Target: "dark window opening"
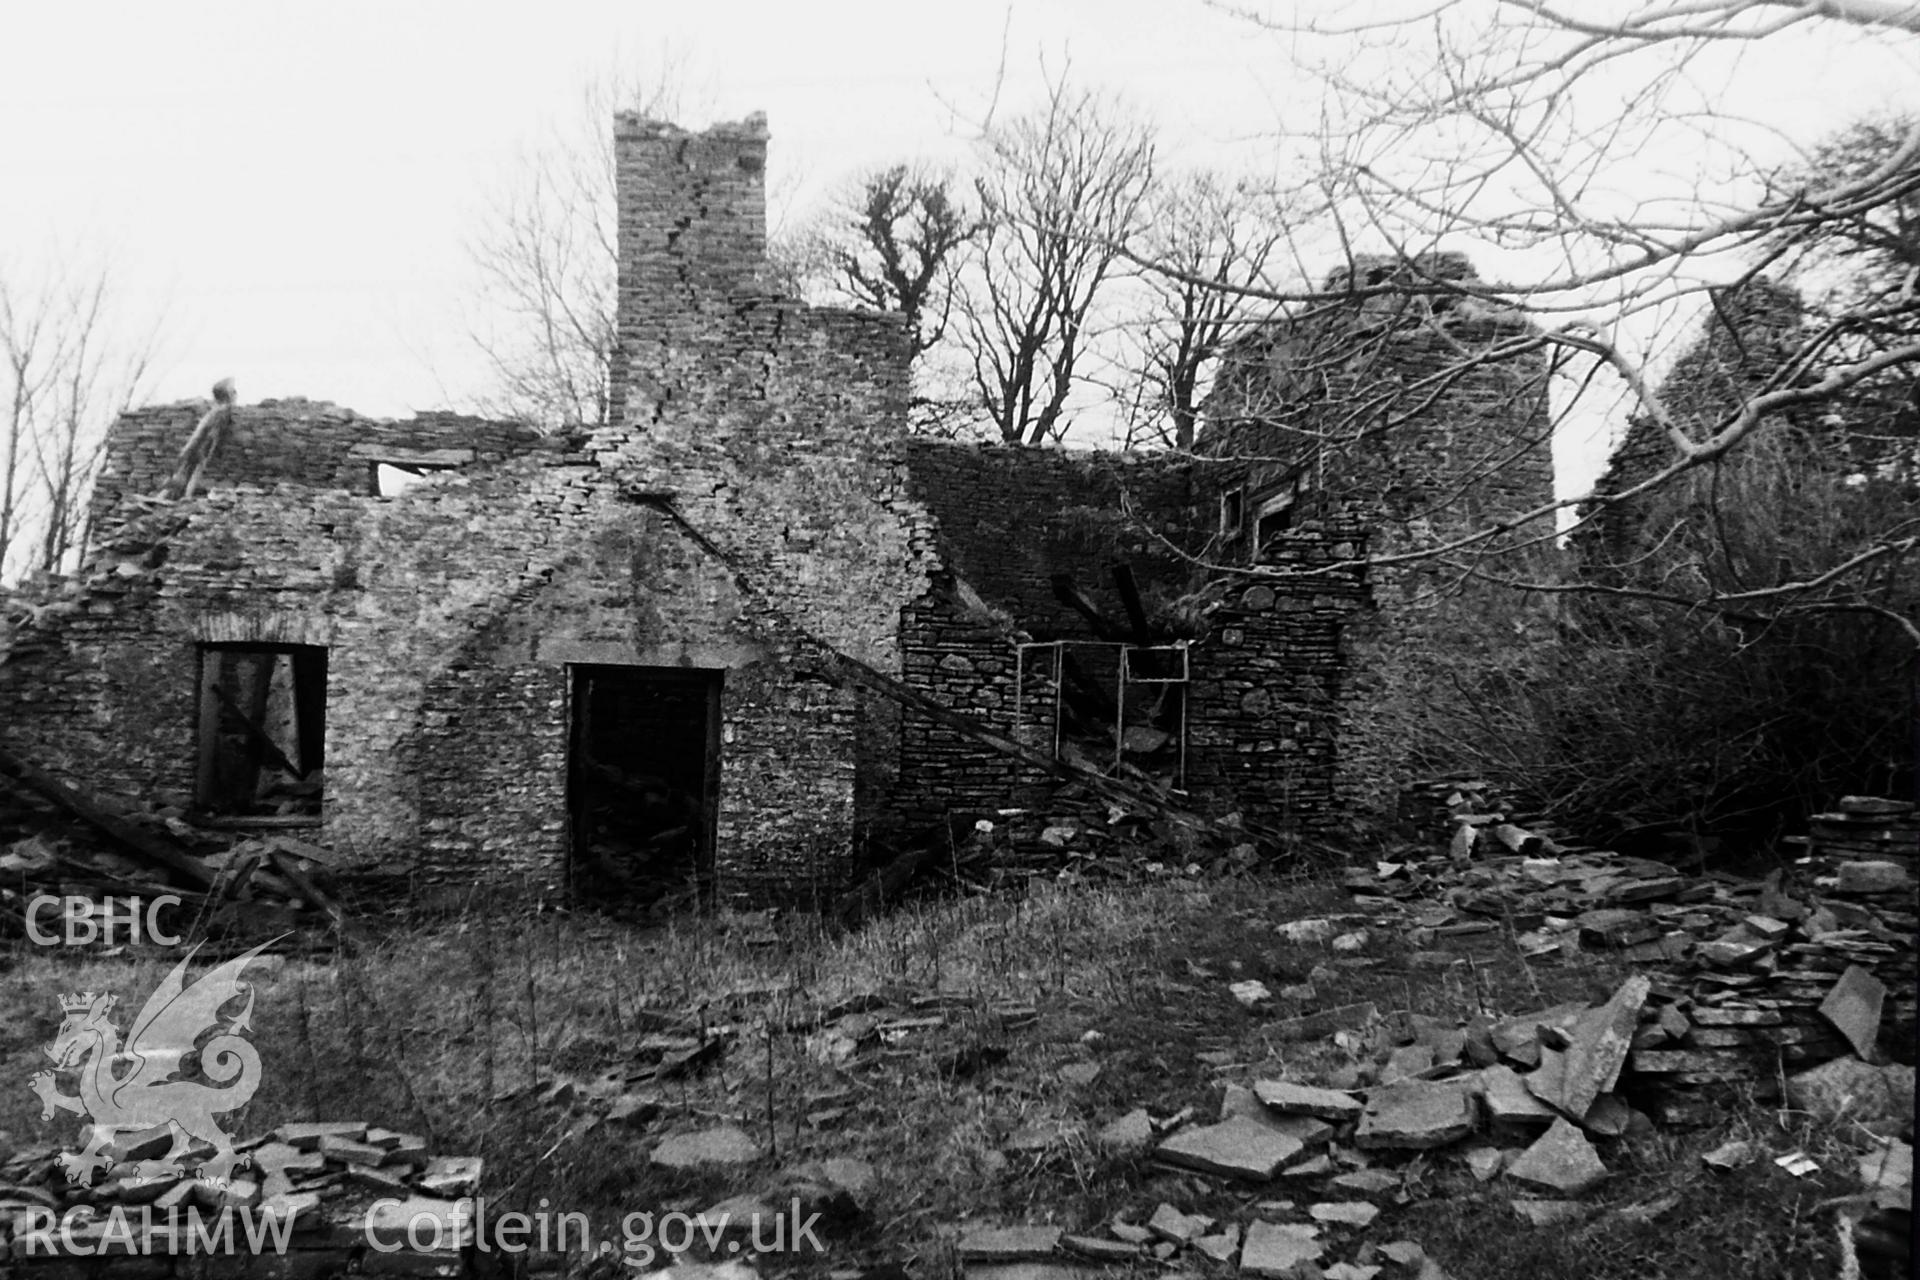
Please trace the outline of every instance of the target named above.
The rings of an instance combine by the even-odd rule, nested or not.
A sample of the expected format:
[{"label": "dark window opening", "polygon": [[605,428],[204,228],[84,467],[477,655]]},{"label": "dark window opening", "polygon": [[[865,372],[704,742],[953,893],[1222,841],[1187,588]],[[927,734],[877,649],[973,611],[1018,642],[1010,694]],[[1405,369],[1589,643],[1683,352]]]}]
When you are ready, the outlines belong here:
[{"label": "dark window opening", "polygon": [[1293,504],[1290,500],[1284,504],[1263,513],[1259,522],[1258,531],[1259,537],[1263,545],[1274,535],[1291,529],[1293,524]]},{"label": "dark window opening", "polygon": [[429,475],[454,469],[450,466],[378,461],[372,464],[373,493],[379,497],[392,497],[400,495],[419,484]]},{"label": "dark window opening", "polygon": [[644,907],[698,899],[710,879],[718,789],[721,671],[611,666],[574,666],[573,670],[569,779],[574,889],[580,899]]},{"label": "dark window opening", "polygon": [[198,797],[201,808],[210,815],[230,818],[319,817],[323,799],[327,650],[321,646],[206,644],[200,650],[198,713]]},{"label": "dark window opening", "polygon": [[1298,476],[1286,481],[1285,486],[1261,500],[1256,512],[1254,530],[1254,550],[1256,555],[1266,550],[1275,538],[1293,528],[1300,489]]}]

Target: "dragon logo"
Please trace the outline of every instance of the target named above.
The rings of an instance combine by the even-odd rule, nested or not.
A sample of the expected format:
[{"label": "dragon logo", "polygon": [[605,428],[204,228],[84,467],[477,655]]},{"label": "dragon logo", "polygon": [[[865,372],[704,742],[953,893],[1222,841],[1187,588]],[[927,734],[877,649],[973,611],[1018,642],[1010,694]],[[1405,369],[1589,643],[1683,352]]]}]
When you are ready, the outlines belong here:
[{"label": "dragon logo", "polygon": [[[253,990],[239,975],[270,941],[218,966],[187,986],[186,969],[198,947],[189,950],[149,998],[129,1030],[124,1047],[108,1016],[118,997],[90,992],[59,998],[65,1017],[53,1042],[44,1051],[58,1070],[79,1069],[79,1095],[60,1094],[53,1069],[35,1072],[29,1084],[43,1102],[42,1120],[52,1119],[57,1108],[90,1117],[90,1139],[83,1151],[61,1154],[68,1182],[90,1185],[94,1172],[115,1162],[104,1150],[121,1135],[167,1128],[172,1146],[157,1159],[140,1160],[135,1168],[141,1181],[185,1172],[182,1159],[195,1141],[213,1147],[213,1154],[200,1165],[199,1176],[219,1186],[226,1185],[236,1164],[247,1163],[212,1117],[239,1109],[253,1097],[261,1078],[260,1058],[252,1043],[237,1033],[252,1030]],[[205,1031],[217,1032],[197,1049],[201,1074],[223,1088],[173,1077]],[[221,1008],[245,992],[245,1007],[222,1026]]]}]

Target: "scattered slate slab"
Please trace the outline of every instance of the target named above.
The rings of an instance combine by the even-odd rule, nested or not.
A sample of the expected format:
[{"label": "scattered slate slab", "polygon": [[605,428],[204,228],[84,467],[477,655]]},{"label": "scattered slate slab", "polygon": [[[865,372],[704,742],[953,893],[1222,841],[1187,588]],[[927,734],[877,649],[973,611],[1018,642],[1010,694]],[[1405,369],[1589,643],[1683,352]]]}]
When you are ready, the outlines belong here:
[{"label": "scattered slate slab", "polygon": [[1586,912],[1575,920],[1580,940],[1586,946],[1597,948],[1619,948],[1646,941],[1659,935],[1662,927],[1645,912],[1615,906]]},{"label": "scattered slate slab", "polygon": [[1845,894],[1895,892],[1907,890],[1913,885],[1913,879],[1904,866],[1891,861],[1859,860],[1843,863],[1838,869],[1838,881],[1836,892]]},{"label": "scattered slate slab", "polygon": [[1820,1171],[1820,1164],[1802,1151],[1796,1151],[1775,1158],[1775,1164],[1796,1178],[1805,1177]]},{"label": "scattered slate slab", "polygon": [[1057,1227],[1020,1225],[991,1226],[977,1225],[963,1230],[957,1246],[960,1258],[967,1262],[1012,1262],[1044,1259],[1052,1256],[1060,1244],[1063,1232]]},{"label": "scattered slate slab", "polygon": [[1309,1214],[1315,1221],[1359,1227],[1366,1227],[1380,1214],[1379,1207],[1364,1201],[1348,1202],[1329,1202],[1312,1205],[1309,1209]]},{"label": "scattered slate slab", "polygon": [[1476,1182],[1486,1182],[1498,1174],[1505,1165],[1508,1154],[1497,1147],[1483,1146],[1475,1148],[1467,1153],[1466,1160],[1470,1172]]},{"label": "scattered slate slab", "polygon": [[444,1196],[458,1196],[477,1192],[483,1170],[483,1163],[481,1157],[463,1156],[432,1157],[417,1182],[420,1188],[433,1194]]},{"label": "scattered slate slab", "polygon": [[1618,1137],[1626,1132],[1634,1113],[1627,1103],[1616,1094],[1610,1092],[1599,1095],[1579,1123],[1587,1132],[1606,1137]]},{"label": "scattered slate slab", "polygon": [[1282,1177],[1310,1177],[1323,1175],[1332,1171],[1334,1165],[1327,1155],[1320,1154],[1282,1171]]},{"label": "scattered slate slab", "polygon": [[1287,1082],[1262,1080],[1255,1083],[1252,1089],[1260,1101],[1276,1112],[1301,1114],[1339,1122],[1358,1118],[1365,1105],[1350,1093]]},{"label": "scattered slate slab", "polygon": [[1699,957],[1711,964],[1724,968],[1737,968],[1749,965],[1763,956],[1772,953],[1775,944],[1766,939],[1754,936],[1728,936],[1701,944],[1696,948]]},{"label": "scattered slate slab", "polygon": [[1896,1066],[1875,1067],[1851,1057],[1843,1057],[1788,1078],[1786,1085],[1788,1101],[1796,1108],[1811,1113],[1824,1120],[1834,1120],[1844,1115],[1866,1124],[1879,1120],[1904,1120],[1910,1123],[1914,1117],[1915,1068]]},{"label": "scattered slate slab", "polygon": [[1588,1211],[1587,1207],[1577,1201],[1517,1198],[1510,1203],[1516,1214],[1536,1228],[1575,1222],[1586,1216]]},{"label": "scattered slate slab", "polygon": [[1325,1146],[1332,1138],[1336,1131],[1335,1126],[1328,1122],[1314,1117],[1301,1115],[1273,1115],[1269,1113],[1257,1121],[1276,1133],[1292,1138],[1309,1148]]},{"label": "scattered slate slab", "polygon": [[1622,983],[1606,1004],[1582,1014],[1568,1030],[1563,1074],[1559,1079],[1539,1082],[1529,1076],[1529,1089],[1564,1115],[1582,1118],[1598,1095],[1614,1088],[1638,1025],[1638,1014],[1652,986],[1646,974],[1635,974]]},{"label": "scattered slate slab", "polygon": [[1238,1266],[1243,1273],[1285,1280],[1293,1280],[1305,1274],[1304,1267],[1317,1263],[1324,1253],[1324,1245],[1317,1240],[1318,1228],[1308,1224],[1278,1224],[1256,1221],[1248,1227]]},{"label": "scattered slate slab", "polygon": [[1517,1181],[1569,1196],[1577,1196],[1603,1180],[1609,1172],[1587,1139],[1573,1124],[1563,1118],[1555,1121],[1552,1127],[1506,1169],[1507,1176]]},{"label": "scattered slate slab", "polygon": [[1466,1049],[1466,1031],[1451,1020],[1414,1014],[1409,1019],[1416,1043],[1428,1046],[1432,1051],[1434,1064],[1440,1065],[1458,1063]]},{"label": "scattered slate slab", "polygon": [[1858,965],[1850,965],[1831,989],[1819,1007],[1818,1013],[1845,1038],[1860,1058],[1867,1059],[1873,1055],[1878,1039],[1883,1006],[1887,991],[1883,983]]},{"label": "scattered slate slab", "polygon": [[1446,1145],[1472,1133],[1477,1119],[1476,1096],[1468,1089],[1452,1083],[1415,1082],[1376,1088],[1370,1095],[1354,1139],[1361,1148],[1429,1149]]},{"label": "scattered slate slab", "polygon": [[1753,1154],[1752,1143],[1736,1140],[1727,1142],[1710,1152],[1704,1153],[1701,1157],[1702,1162],[1712,1168],[1724,1171],[1732,1170],[1743,1166],[1751,1161]]},{"label": "scattered slate slab", "polygon": [[255,1167],[265,1174],[284,1173],[290,1175],[317,1175],[325,1171],[326,1157],[318,1148],[304,1151],[282,1142],[270,1142],[251,1152]]},{"label": "scattered slate slab", "polygon": [[1379,1253],[1400,1266],[1411,1266],[1425,1259],[1426,1255],[1422,1246],[1412,1241],[1394,1241],[1379,1246]]},{"label": "scattered slate slab", "polygon": [[1288,942],[1299,944],[1328,941],[1336,932],[1338,928],[1333,920],[1326,918],[1311,918],[1283,923],[1275,931]]},{"label": "scattered slate slab", "polygon": [[670,1136],[657,1145],[650,1157],[652,1163],[666,1168],[687,1169],[707,1165],[738,1165],[750,1163],[763,1157],[762,1148],[744,1131],[732,1125]]},{"label": "scattered slate slab", "polygon": [[1125,1153],[1144,1151],[1152,1144],[1154,1134],[1150,1115],[1145,1108],[1137,1108],[1106,1125],[1096,1134],[1096,1144],[1110,1152]]},{"label": "scattered slate slab", "polygon": [[1391,1051],[1381,1070],[1380,1081],[1384,1084],[1392,1084],[1416,1078],[1436,1065],[1433,1046],[1417,1043],[1396,1048]]},{"label": "scattered slate slab", "polygon": [[1249,1011],[1259,1011],[1272,1005],[1274,1001],[1274,993],[1261,981],[1248,979],[1230,984],[1229,991],[1240,1005]]},{"label": "scattered slate slab", "polygon": [[1323,1280],[1374,1280],[1384,1269],[1377,1265],[1361,1265],[1353,1263],[1342,1262],[1333,1264],[1323,1270]]},{"label": "scattered slate slab", "polygon": [[1369,1194],[1383,1192],[1399,1186],[1401,1180],[1397,1177],[1379,1169],[1363,1169],[1344,1174],[1331,1179],[1332,1185],[1340,1188]]},{"label": "scattered slate slab", "polygon": [[1312,1116],[1291,1114],[1276,1114],[1260,1101],[1253,1091],[1243,1086],[1228,1084],[1223,1097],[1220,1118],[1224,1120],[1238,1116],[1249,1120],[1277,1133],[1290,1137],[1308,1147],[1322,1146],[1330,1140],[1335,1130],[1332,1124]]},{"label": "scattered slate slab", "polygon": [[1140,1255],[1140,1245],[1124,1241],[1084,1235],[1062,1235],[1060,1244],[1068,1252],[1099,1262],[1125,1264],[1137,1260]]},{"label": "scattered slate slab", "polygon": [[1909,1143],[1893,1141],[1886,1148],[1859,1157],[1858,1168],[1860,1180],[1868,1187],[1911,1188],[1913,1177],[1913,1148]]},{"label": "scattered slate slab", "polygon": [[1586,1005],[1569,1003],[1534,1013],[1504,1020],[1494,1025],[1490,1032],[1491,1039],[1501,1055],[1524,1066],[1535,1066],[1540,1060],[1540,1031],[1541,1027],[1558,1028],[1570,1025],[1587,1009]]},{"label": "scattered slate slab", "polygon": [[364,1139],[369,1127],[366,1122],[301,1122],[285,1124],[274,1130],[272,1136],[275,1140],[303,1151],[319,1150],[322,1137],[333,1137],[357,1142]]},{"label": "scattered slate slab", "polygon": [[1269,1025],[1272,1034],[1282,1040],[1299,1040],[1319,1038],[1339,1030],[1364,1026],[1379,1019],[1378,1009],[1371,1001],[1346,1005],[1292,1018],[1278,1020]]},{"label": "scattered slate slab", "polygon": [[1147,1228],[1139,1224],[1130,1222],[1117,1215],[1109,1224],[1109,1230],[1117,1239],[1135,1245],[1143,1245],[1153,1241],[1153,1235]]},{"label": "scattered slate slab", "polygon": [[1216,1223],[1215,1219],[1202,1215],[1185,1213],[1164,1202],[1158,1206],[1146,1225],[1148,1230],[1161,1239],[1183,1246],[1208,1233]]},{"label": "scattered slate slab", "polygon": [[1154,1154],[1167,1163],[1223,1176],[1256,1181],[1269,1180],[1277,1171],[1303,1154],[1305,1144],[1244,1117],[1237,1116],[1213,1125],[1183,1131],[1162,1142]]},{"label": "scattered slate slab", "polygon": [[1196,1239],[1193,1243],[1194,1248],[1214,1261],[1224,1263],[1231,1261],[1241,1245],[1241,1233],[1238,1225],[1230,1224],[1220,1232]]},{"label": "scattered slate slab", "polygon": [[1480,1071],[1481,1095],[1486,1105],[1489,1118],[1496,1123],[1545,1126],[1551,1124],[1558,1114],[1533,1094],[1524,1078],[1503,1063],[1497,1063]]},{"label": "scattered slate slab", "polygon": [[1101,1064],[1096,1062],[1080,1061],[1063,1065],[1057,1073],[1059,1079],[1070,1085],[1083,1087],[1092,1084],[1101,1073]]}]

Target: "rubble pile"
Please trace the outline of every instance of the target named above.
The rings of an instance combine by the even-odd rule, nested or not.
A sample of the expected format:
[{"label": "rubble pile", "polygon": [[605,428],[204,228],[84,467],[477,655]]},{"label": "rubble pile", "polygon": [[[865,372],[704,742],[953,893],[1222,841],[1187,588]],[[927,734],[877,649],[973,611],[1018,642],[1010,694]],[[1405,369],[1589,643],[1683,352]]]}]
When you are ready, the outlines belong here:
[{"label": "rubble pile", "polygon": [[[1313,1030],[1352,1050],[1353,1059],[1310,1078],[1228,1083],[1215,1120],[1196,1124],[1190,1108],[1164,1118],[1143,1107],[1112,1120],[1093,1140],[1108,1154],[1143,1156],[1174,1174],[1201,1176],[1244,1188],[1250,1203],[1243,1221],[1224,1221],[1162,1203],[1150,1214],[1122,1215],[1080,1231],[1055,1227],[981,1225],[962,1231],[957,1248],[972,1280],[1012,1280],[1012,1263],[1228,1263],[1244,1274],[1263,1277],[1415,1275],[1437,1280],[1445,1274],[1411,1241],[1376,1242],[1366,1230],[1434,1160],[1456,1160],[1481,1184],[1503,1176],[1516,1192],[1509,1202],[1517,1220],[1534,1228],[1577,1222],[1601,1211],[1581,1198],[1611,1177],[1606,1154],[1615,1140],[1651,1134],[1655,1121],[1630,1101],[1637,1042],[1646,1028],[1671,1020],[1676,1006],[1653,1001],[1654,980],[1636,973],[1600,1004],[1570,1004],[1511,1018],[1458,1023],[1404,1012],[1385,1019],[1371,1006],[1355,1006]],[[1850,1056],[1797,1074],[1788,1081],[1794,1104],[1827,1120],[1853,1119],[1863,1146],[1853,1172],[1866,1186],[1857,1209],[1899,1211],[1911,1206],[1912,1067],[1872,1066]],[[1654,1220],[1679,1201],[1669,1196],[1607,1211]],[[1722,1149],[1706,1156],[1709,1170],[1732,1167],[1743,1155]],[[1787,1170],[1799,1177],[1821,1165],[1800,1152]]]},{"label": "rubble pile", "polygon": [[1410,782],[1401,789],[1398,815],[1402,825],[1421,839],[1444,843],[1451,840],[1461,825],[1479,826],[1497,815],[1502,822],[1511,810],[1510,801],[1493,782],[1468,775],[1456,777],[1425,779]]},{"label": "rubble pile", "polygon": [[[1345,879],[1356,905],[1374,910],[1378,923],[1409,927],[1412,942],[1437,964],[1478,945],[1499,946],[1511,935],[1523,955],[1538,963],[1587,950],[1643,966],[1651,984],[1626,1065],[1633,1089],[1664,1123],[1697,1123],[1711,1119],[1713,1104],[1741,1092],[1776,1097],[1780,1069],[1812,1066],[1849,1053],[1912,1058],[1915,1030],[1916,886],[1903,865],[1890,861],[1805,859],[1792,885],[1779,873],[1757,881],[1722,874],[1684,876],[1665,864],[1560,845],[1548,836],[1514,827],[1496,813],[1459,817],[1448,855],[1352,870]],[[1848,798],[1854,810],[1899,803]]]},{"label": "rubble pile", "polygon": [[1811,816],[1808,836],[1788,838],[1788,842],[1805,846],[1813,856],[1834,863],[1883,861],[1901,864],[1910,875],[1920,871],[1920,814],[1913,803],[1879,797],[1843,796],[1835,811]]},{"label": "rubble pile", "polygon": [[[150,921],[167,934],[216,939],[229,949],[286,933],[313,936],[347,920],[334,879],[345,868],[339,854],[284,833],[226,839],[179,823],[167,829],[179,846],[174,865],[160,863],[136,849],[83,838],[56,838],[42,831],[0,845],[0,936],[25,936],[30,923],[40,931],[59,931],[74,899],[100,924],[85,930],[85,939],[113,945],[139,940],[129,926],[110,938],[104,931],[106,920],[130,921],[164,896],[176,899]],[[36,898],[60,898],[58,906],[32,907]]]},{"label": "rubble pile", "polygon": [[85,1276],[196,1277],[275,1275],[304,1280],[354,1273],[451,1278],[469,1274],[482,1165],[477,1157],[429,1155],[425,1138],[357,1122],[290,1123],[235,1147],[240,1156],[231,1177],[218,1182],[201,1176],[213,1148],[201,1143],[188,1152],[190,1168],[166,1158],[171,1142],[167,1126],[119,1136],[100,1151],[108,1166],[96,1174],[81,1154],[39,1149],[16,1153],[0,1167],[0,1253],[19,1280],[69,1280]]}]

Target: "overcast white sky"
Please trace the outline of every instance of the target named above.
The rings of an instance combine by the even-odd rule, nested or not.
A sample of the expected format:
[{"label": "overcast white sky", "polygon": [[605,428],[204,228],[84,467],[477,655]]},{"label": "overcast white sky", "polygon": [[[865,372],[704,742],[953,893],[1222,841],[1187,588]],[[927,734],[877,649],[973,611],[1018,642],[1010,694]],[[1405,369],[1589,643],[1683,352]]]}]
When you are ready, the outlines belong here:
[{"label": "overcast white sky", "polygon": [[[382,415],[440,406],[474,390],[480,372],[463,337],[460,308],[471,294],[465,248],[482,205],[517,150],[575,109],[582,79],[617,65],[644,72],[674,58],[705,120],[766,111],[773,135],[774,184],[791,188],[800,207],[846,171],[914,154],[955,154],[992,87],[1006,37],[1010,107],[1034,93],[1041,58],[1071,57],[1077,81],[1124,91],[1163,126],[1162,154],[1260,171],[1272,161],[1263,135],[1279,113],[1309,111],[1269,36],[1228,14],[1185,0],[1018,0],[1002,3],[724,2],[408,3],[397,0],[298,5],[247,0],[233,3],[13,4],[0,14],[0,261],[62,250],[113,258],[131,310],[167,305],[156,400],[202,397],[216,378],[234,376],[244,401],[299,394]],[[1795,40],[1747,56],[1729,106],[1768,118],[1806,141],[1875,107],[1920,105],[1920,70],[1887,39]]]}]

